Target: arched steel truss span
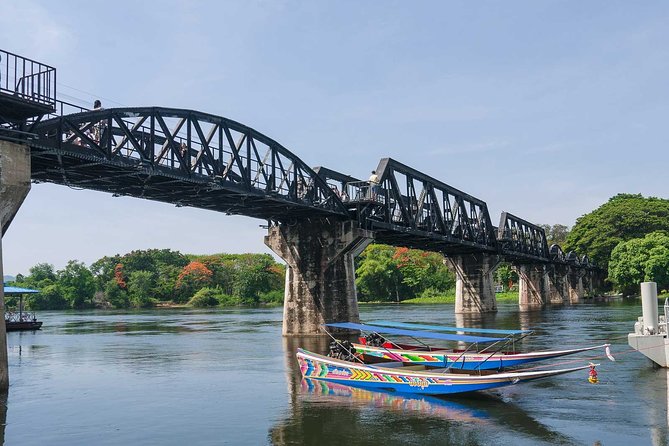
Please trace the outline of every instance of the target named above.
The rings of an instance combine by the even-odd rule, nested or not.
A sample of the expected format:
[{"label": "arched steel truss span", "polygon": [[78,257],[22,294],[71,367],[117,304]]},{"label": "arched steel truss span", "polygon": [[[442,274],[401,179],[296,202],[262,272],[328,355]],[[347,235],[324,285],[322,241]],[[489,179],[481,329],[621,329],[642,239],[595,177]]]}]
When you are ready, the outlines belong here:
[{"label": "arched steel truss span", "polygon": [[180,206],[188,206],[279,221],[288,221],[302,217],[321,217],[348,218],[348,211],[340,199],[320,177],[298,157],[277,142],[249,127],[226,118],[190,110],[153,107],[102,109],[61,116],[34,123],[29,130],[38,137],[31,141],[32,179],[171,203]]}]

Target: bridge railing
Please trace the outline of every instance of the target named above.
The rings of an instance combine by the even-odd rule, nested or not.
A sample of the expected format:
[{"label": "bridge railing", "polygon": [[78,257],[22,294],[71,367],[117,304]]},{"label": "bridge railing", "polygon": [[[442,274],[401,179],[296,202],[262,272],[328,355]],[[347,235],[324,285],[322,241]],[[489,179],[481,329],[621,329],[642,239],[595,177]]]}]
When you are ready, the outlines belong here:
[{"label": "bridge railing", "polygon": [[353,182],[350,182],[345,185],[344,194],[350,203],[371,203],[385,205],[386,201],[385,194],[382,193],[382,189],[380,185],[375,185],[367,181],[357,181]]},{"label": "bridge railing", "polygon": [[28,101],[37,103],[48,106],[55,107],[56,99],[56,72],[55,68],[10,52],[0,50],[0,93],[9,94]]}]

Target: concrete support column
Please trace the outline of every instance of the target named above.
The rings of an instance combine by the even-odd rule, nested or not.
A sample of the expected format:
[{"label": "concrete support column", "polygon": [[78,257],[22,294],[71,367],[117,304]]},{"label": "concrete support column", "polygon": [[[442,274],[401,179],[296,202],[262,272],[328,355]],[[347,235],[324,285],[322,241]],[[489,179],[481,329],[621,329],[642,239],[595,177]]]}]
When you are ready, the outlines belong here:
[{"label": "concrete support column", "polygon": [[546,288],[548,296],[548,303],[555,304],[563,304],[568,302],[569,296],[567,284],[567,273],[566,268],[560,265],[554,265],[551,269],[547,271],[546,278]]},{"label": "concrete support column", "polygon": [[585,296],[581,272],[578,268],[568,267],[567,280],[569,303],[577,303]]},{"label": "concrete support column", "polygon": [[528,311],[542,308],[545,304],[546,298],[545,282],[544,277],[545,273],[543,265],[528,265],[522,264],[514,267],[519,277],[519,307],[520,311]]},{"label": "concrete support column", "polygon": [[287,263],[284,305],[283,336],[324,334],[320,325],[327,322],[348,321],[359,321],[359,315],[355,285],[354,259],[372,240],[372,233],[355,227],[352,222],[332,222],[325,220],[311,220],[290,225],[284,224],[270,227],[264,243]]},{"label": "concrete support column", "polygon": [[586,296],[593,297],[594,295],[593,271],[591,270],[586,270],[583,276],[582,280],[583,282],[584,292]]},{"label": "concrete support column", "polygon": [[[2,234],[4,235],[19,208],[30,190],[30,150],[28,146],[4,141],[0,141],[0,222],[2,226]],[[0,312],[3,316],[3,321],[0,325],[0,392],[7,392],[9,385],[6,328],[4,321],[4,287],[0,287]],[[4,276],[2,264],[2,243],[0,238],[0,277]]]},{"label": "concrete support column", "polygon": [[456,281],[455,313],[488,313],[497,311],[493,274],[495,270],[501,261],[498,256],[486,254],[464,254],[466,255],[448,256],[451,270],[455,273]]}]

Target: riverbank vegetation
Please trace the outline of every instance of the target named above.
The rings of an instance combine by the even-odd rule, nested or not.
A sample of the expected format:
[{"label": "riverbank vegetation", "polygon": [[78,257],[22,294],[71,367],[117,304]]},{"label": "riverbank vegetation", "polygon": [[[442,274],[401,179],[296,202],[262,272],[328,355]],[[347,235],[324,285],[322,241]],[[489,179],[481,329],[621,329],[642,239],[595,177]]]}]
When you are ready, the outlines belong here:
[{"label": "riverbank vegetation", "polygon": [[[455,290],[451,290],[447,293],[442,295],[418,297],[402,301],[401,303],[412,304],[455,304]],[[496,293],[496,298],[497,302],[501,302],[518,303],[518,291],[506,291]]]},{"label": "riverbank vegetation", "polygon": [[39,289],[40,293],[26,297],[29,309],[142,308],[158,305],[188,305],[196,306],[282,304],[285,267],[277,262],[269,254],[218,254],[202,256],[183,254],[177,251],[152,249],[134,251],[128,254],[105,257],[95,262],[88,268],[81,262],[71,260],[63,270],[56,271],[52,265],[45,263],[34,265],[27,276],[18,275],[15,282],[17,286]]},{"label": "riverbank vegetation", "polygon": [[567,251],[573,250],[580,254],[587,254],[591,261],[608,271],[608,281],[613,288],[625,294],[639,294],[639,282],[654,281],[658,283],[658,289],[669,289],[668,271],[669,263],[669,246],[666,241],[669,234],[669,200],[655,197],[644,197],[639,194],[618,194],[593,211],[578,218],[574,226],[568,234],[563,248]]},{"label": "riverbank vegetation", "polygon": [[[28,276],[18,275],[14,285],[41,290],[39,294],[26,296],[27,308],[34,310],[58,309],[117,308],[144,308],[156,306],[188,305],[196,307],[283,304],[285,267],[267,254],[235,254],[189,255],[167,249],[135,250],[127,254],[103,257],[89,267],[73,259],[61,271],[46,263],[40,263],[31,268]],[[356,282],[360,302],[454,302],[455,277],[448,267],[444,257],[437,253],[372,243],[356,260]],[[509,265],[504,264],[496,271],[498,283],[513,284],[517,277]],[[9,296],[7,306],[16,305]]]}]

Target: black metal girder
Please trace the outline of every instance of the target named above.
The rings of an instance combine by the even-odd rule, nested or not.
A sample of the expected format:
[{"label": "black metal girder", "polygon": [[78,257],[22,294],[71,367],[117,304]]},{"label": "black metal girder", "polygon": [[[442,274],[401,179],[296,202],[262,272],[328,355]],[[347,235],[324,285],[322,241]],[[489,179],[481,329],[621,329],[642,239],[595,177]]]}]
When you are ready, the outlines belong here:
[{"label": "black metal girder", "polygon": [[531,223],[507,212],[502,212],[498,229],[497,239],[502,255],[507,259],[517,263],[528,262],[546,262],[550,261],[549,249],[547,243],[544,229],[537,225]]},{"label": "black metal girder", "polygon": [[101,109],[57,117],[34,123],[29,129],[39,137],[30,141],[32,162],[32,177],[37,180],[131,196],[279,221],[305,217],[329,216],[346,219],[349,214],[338,196],[321,177],[296,156],[278,143],[253,129],[226,118],[189,110],[152,107]]},{"label": "black metal girder", "polygon": [[378,193],[374,193],[370,202],[358,208],[358,218],[365,227],[377,232],[377,241],[396,244],[401,240],[404,245],[451,254],[474,252],[497,252],[497,244],[486,203],[425,174],[392,159],[386,158],[381,160],[376,171],[380,181]]}]

